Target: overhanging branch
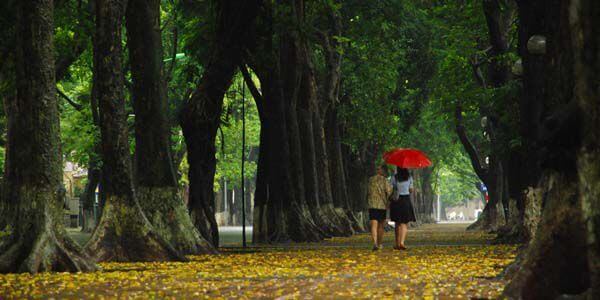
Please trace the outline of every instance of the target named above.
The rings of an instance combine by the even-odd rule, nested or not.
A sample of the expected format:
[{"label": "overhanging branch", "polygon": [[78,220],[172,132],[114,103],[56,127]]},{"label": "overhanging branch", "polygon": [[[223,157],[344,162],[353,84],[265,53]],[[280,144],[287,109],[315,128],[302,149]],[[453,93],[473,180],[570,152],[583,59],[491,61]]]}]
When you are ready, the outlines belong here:
[{"label": "overhanging branch", "polygon": [[264,100],[263,96],[260,92],[256,86],[249,73],[246,65],[243,64],[239,66],[240,72],[241,72],[245,82],[255,100],[257,107],[258,112],[262,115],[264,112],[263,107],[264,109]]},{"label": "overhanging branch", "polygon": [[57,87],[56,89],[57,93],[64,99],[74,108],[79,111],[80,111],[83,109],[83,105],[77,103],[71,99],[59,89]]},{"label": "overhanging branch", "polygon": [[456,125],[455,129],[460,141],[468,155],[470,159],[472,165],[475,172],[482,181],[486,182],[488,175],[487,169],[482,166],[481,160],[477,151],[475,147],[468,137],[463,123],[462,112],[462,108],[460,104],[457,103],[455,113]]}]

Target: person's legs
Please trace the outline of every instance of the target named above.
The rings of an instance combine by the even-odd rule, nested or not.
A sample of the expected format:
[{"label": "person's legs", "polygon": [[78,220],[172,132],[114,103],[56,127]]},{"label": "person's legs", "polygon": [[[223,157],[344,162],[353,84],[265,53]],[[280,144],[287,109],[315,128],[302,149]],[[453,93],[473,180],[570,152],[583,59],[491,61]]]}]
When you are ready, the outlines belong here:
[{"label": "person's legs", "polygon": [[376,220],[370,220],[370,225],[372,238],[374,246],[377,247],[378,245],[378,221]]},{"label": "person's legs", "polygon": [[382,247],[384,232],[385,220],[380,220],[378,223],[378,238],[377,236],[378,247],[380,248]]},{"label": "person's legs", "polygon": [[399,222],[395,222],[395,248],[399,248],[401,245],[400,241],[401,233],[401,225]]},{"label": "person's legs", "polygon": [[400,223],[400,243],[401,247],[404,247],[404,243],[407,235],[408,227],[406,223],[402,223],[401,225]]}]

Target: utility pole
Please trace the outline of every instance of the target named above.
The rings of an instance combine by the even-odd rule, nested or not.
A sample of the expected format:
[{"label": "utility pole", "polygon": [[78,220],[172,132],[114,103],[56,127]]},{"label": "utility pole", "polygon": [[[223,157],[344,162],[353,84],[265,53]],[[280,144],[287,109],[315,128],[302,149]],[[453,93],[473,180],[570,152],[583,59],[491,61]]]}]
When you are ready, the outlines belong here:
[{"label": "utility pole", "polygon": [[440,198],[440,194],[438,192],[437,197],[437,222],[440,222],[441,220],[441,212],[440,208],[441,208]]},{"label": "utility pole", "polygon": [[245,204],[246,200],[244,172],[245,166],[245,137],[246,133],[245,114],[245,84],[242,80],[242,152],[241,175],[241,179],[242,213],[242,228],[243,248],[247,248],[246,237],[246,213]]}]

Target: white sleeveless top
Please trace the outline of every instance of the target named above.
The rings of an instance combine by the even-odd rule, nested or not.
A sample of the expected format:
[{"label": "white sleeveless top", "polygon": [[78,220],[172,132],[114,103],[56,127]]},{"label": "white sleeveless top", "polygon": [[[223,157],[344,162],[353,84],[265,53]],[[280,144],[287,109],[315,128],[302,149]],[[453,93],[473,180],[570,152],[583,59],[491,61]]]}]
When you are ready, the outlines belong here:
[{"label": "white sleeveless top", "polygon": [[409,179],[405,181],[397,181],[396,177],[392,175],[392,181],[391,183],[394,188],[394,199],[396,199],[400,196],[402,195],[403,196],[410,195],[410,190],[413,186],[413,181],[412,177],[409,177]]}]

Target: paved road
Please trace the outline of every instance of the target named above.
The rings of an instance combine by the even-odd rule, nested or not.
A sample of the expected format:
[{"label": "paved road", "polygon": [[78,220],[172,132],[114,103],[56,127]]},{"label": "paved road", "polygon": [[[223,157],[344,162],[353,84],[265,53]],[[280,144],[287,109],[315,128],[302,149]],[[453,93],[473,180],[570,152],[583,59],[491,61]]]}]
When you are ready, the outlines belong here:
[{"label": "paved road", "polygon": [[[228,247],[235,246],[242,246],[242,227],[231,226],[219,227],[220,246]],[[81,245],[85,244],[92,234],[80,232],[80,228],[69,228],[68,231],[71,236]],[[248,244],[250,244],[252,240],[252,227],[248,226],[246,229],[246,235]]]},{"label": "paved road", "polygon": [[[232,246],[242,246],[242,226],[223,226],[219,228],[220,245],[225,247]],[[246,236],[247,242],[249,245],[252,241],[252,226],[246,226]]]}]

